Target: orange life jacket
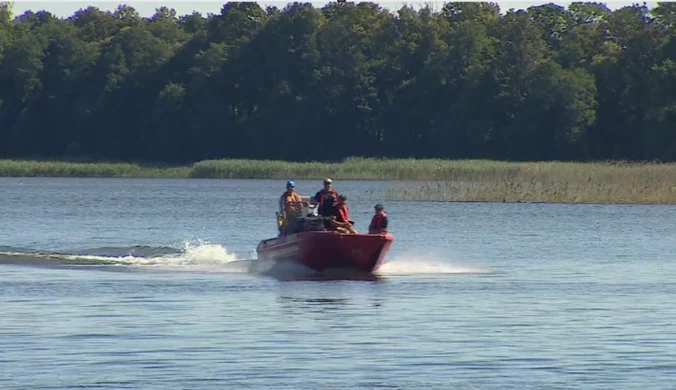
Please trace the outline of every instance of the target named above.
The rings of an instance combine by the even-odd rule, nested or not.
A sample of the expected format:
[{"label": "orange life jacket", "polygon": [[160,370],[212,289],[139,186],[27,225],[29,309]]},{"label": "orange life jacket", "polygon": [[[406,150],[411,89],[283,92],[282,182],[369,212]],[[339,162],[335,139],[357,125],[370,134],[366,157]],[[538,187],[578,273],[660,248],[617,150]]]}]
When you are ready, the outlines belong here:
[{"label": "orange life jacket", "polygon": [[286,211],[289,212],[293,211],[300,212],[302,205],[301,206],[302,199],[300,195],[296,192],[285,191],[282,195],[283,203]]}]

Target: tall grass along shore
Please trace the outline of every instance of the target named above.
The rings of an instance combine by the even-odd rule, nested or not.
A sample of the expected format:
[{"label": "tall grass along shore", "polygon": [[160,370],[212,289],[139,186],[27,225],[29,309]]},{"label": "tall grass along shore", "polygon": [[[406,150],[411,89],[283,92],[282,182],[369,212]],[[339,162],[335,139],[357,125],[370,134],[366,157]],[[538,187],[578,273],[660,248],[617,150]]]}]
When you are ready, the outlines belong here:
[{"label": "tall grass along shore", "polygon": [[143,166],[138,164],[126,163],[110,163],[106,162],[98,163],[67,162],[57,161],[35,161],[13,160],[0,160],[0,177],[138,177],[142,178],[163,177],[188,177],[190,169],[189,167],[171,167]]},{"label": "tall grass along shore", "polygon": [[676,204],[676,164],[640,163],[583,163],[549,162],[518,163],[482,160],[436,160],[349,158],[340,163],[290,162],[266,160],[218,160],[202,161],[185,167],[158,167],[124,163],[80,163],[0,160],[0,177],[136,177],[285,179],[319,179],[329,176],[338,180],[388,180],[393,182],[383,196],[388,200],[547,202],[576,203],[631,203]]}]

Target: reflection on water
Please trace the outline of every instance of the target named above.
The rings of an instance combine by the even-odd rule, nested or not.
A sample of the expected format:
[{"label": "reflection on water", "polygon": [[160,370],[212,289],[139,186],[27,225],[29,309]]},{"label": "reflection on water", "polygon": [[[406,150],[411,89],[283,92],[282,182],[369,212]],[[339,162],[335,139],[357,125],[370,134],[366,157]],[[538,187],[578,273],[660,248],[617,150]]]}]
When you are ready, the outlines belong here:
[{"label": "reflection on water", "polygon": [[279,299],[280,303],[286,303],[288,302],[293,303],[297,303],[315,305],[325,305],[329,306],[340,305],[344,305],[348,304],[349,300],[348,298],[302,298],[287,296],[280,296]]},{"label": "reflection on water", "polygon": [[283,282],[306,281],[370,281],[375,282],[385,278],[379,275],[347,269],[331,269],[320,272],[291,261],[266,261],[254,260],[248,271],[276,279]]},{"label": "reflection on water", "polygon": [[367,274],[343,275],[313,274],[315,275],[292,276],[294,275],[267,275],[273,277],[277,280],[283,282],[295,282],[302,281],[315,282],[350,281],[360,281],[377,282],[386,279],[386,277],[377,275]]},{"label": "reflection on water", "polygon": [[383,304],[383,297],[361,297],[357,300],[345,297],[341,298],[331,297],[324,297],[310,298],[286,295],[279,295],[276,301],[281,305],[283,309],[289,312],[332,312],[349,309],[351,306],[354,311],[361,311],[368,308],[379,309]]},{"label": "reflection on water", "polygon": [[384,281],[387,277],[379,275],[346,270],[345,271],[327,270],[321,273],[317,272],[309,271],[295,274],[286,272],[279,274],[273,272],[269,272],[264,275],[272,277],[279,281],[285,282],[304,281],[314,282],[359,281],[375,282]]}]

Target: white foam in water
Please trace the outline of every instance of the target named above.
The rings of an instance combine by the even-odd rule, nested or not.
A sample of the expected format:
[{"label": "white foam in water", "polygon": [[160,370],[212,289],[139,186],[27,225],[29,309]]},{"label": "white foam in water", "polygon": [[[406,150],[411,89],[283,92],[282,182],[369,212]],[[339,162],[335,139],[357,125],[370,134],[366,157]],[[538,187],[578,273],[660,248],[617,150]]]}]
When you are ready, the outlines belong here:
[{"label": "white foam in water", "polygon": [[[255,250],[245,259],[239,257],[235,254],[228,252],[225,246],[201,241],[187,241],[183,243],[183,250],[175,253],[141,256],[123,255],[119,256],[109,255],[85,255],[20,253],[0,252],[4,255],[25,258],[27,262],[36,261],[41,264],[44,260],[67,264],[71,262],[84,265],[91,261],[91,265],[114,265],[162,270],[191,271],[233,273],[290,273],[297,272],[295,265],[287,264],[262,263],[256,261]],[[491,269],[477,265],[466,265],[434,254],[406,253],[388,257],[383,265],[375,273],[382,276],[431,275],[456,274],[481,274],[494,273]]]},{"label": "white foam in water", "polygon": [[385,261],[385,262],[377,272],[377,274],[384,275],[405,275],[438,274],[460,274],[479,273],[484,274],[493,272],[492,270],[478,266],[471,266],[461,265],[454,261],[441,259],[437,256],[429,255],[414,254],[410,255],[402,254]]},{"label": "white foam in water", "polygon": [[[83,260],[102,261],[127,266],[150,267],[165,269],[205,270],[222,271],[224,266],[241,260],[235,254],[229,253],[226,248],[220,245],[200,241],[196,242],[185,242],[183,251],[179,253],[148,257],[138,257],[129,255],[116,257],[112,256],[72,255],[58,256],[66,260],[79,261]],[[229,266],[228,272],[238,271]],[[241,269],[242,272],[247,269]]]}]

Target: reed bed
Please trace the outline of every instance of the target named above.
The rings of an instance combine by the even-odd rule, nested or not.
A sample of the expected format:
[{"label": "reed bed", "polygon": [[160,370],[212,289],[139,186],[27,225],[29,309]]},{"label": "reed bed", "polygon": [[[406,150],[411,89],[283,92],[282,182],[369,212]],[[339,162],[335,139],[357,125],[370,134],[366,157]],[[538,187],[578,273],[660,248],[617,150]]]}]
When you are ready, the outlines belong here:
[{"label": "reed bed", "polygon": [[591,203],[631,203],[676,204],[676,164],[608,162],[590,163],[546,162],[521,163],[484,160],[437,160],[349,158],[339,163],[289,162],[270,160],[209,160],[182,167],[158,167],[124,163],[82,163],[0,160],[0,176],[102,177],[248,178],[253,179],[318,179],[329,177],[339,180],[387,180],[392,182],[383,195],[386,200],[536,202]]},{"label": "reed bed", "polygon": [[53,161],[32,161],[10,160],[0,160],[0,177],[137,177],[141,178],[164,177],[188,177],[190,167],[167,167],[145,166],[129,163],[88,163]]},{"label": "reed bed", "polygon": [[471,201],[508,202],[595,203],[676,204],[676,164],[589,163],[572,163],[548,162],[513,164],[511,170],[486,171],[473,178],[467,177],[457,180],[432,181],[425,183],[398,183],[391,186],[385,194],[386,200]]},{"label": "reed bed", "polygon": [[190,176],[200,178],[250,178],[273,179],[319,179],[327,177],[343,180],[427,180],[431,181],[444,180],[450,181],[477,178],[497,173],[507,174],[518,171],[518,167],[504,162],[484,160],[446,160],[428,159],[424,160],[408,159],[384,159],[351,157],[337,163],[305,162],[301,163],[270,160],[209,160],[196,163],[192,168]]}]

